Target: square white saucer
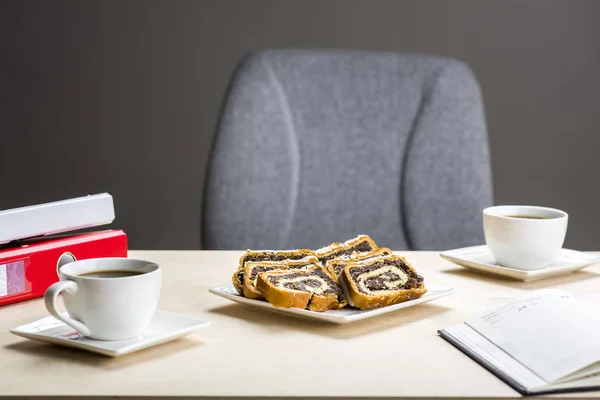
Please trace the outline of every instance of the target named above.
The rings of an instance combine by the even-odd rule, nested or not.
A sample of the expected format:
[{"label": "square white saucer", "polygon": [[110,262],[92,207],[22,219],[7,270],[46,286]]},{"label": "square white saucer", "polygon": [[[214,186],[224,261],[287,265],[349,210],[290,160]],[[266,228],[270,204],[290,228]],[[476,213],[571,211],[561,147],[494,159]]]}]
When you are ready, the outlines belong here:
[{"label": "square white saucer", "polygon": [[62,322],[51,316],[11,329],[12,334],[30,339],[89,351],[111,357],[115,357],[158,345],[187,335],[192,332],[210,325],[208,321],[163,311],[157,311],[148,326],[136,338],[120,341],[108,341],[96,340],[80,336],[78,332]]},{"label": "square white saucer", "polygon": [[594,254],[586,253],[568,249],[561,249],[558,256],[551,265],[543,269],[530,271],[526,271],[503,267],[497,264],[487,245],[476,246],[450,250],[440,253],[441,257],[460,266],[522,281],[531,281],[559,275],[566,274],[579,270],[594,264],[600,261],[600,257]]},{"label": "square white saucer", "polygon": [[319,312],[296,308],[279,308],[264,300],[248,299],[238,293],[232,284],[222,285],[208,290],[212,293],[238,303],[252,306],[269,311],[335,324],[345,324],[370,318],[431,301],[450,294],[453,292],[453,288],[445,287],[426,286],[427,292],[421,298],[385,307],[368,310],[364,310],[348,307],[342,309]]}]

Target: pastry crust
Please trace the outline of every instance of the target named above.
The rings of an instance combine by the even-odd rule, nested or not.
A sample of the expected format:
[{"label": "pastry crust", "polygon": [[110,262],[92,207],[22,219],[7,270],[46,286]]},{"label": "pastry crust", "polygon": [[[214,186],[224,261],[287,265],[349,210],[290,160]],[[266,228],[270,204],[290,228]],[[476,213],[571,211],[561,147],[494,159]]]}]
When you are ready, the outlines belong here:
[{"label": "pastry crust", "polygon": [[232,282],[234,287],[240,295],[243,295],[243,278],[244,270],[240,268],[238,268],[234,273],[232,276]]},{"label": "pastry crust", "polygon": [[[395,255],[389,255],[387,256],[377,257],[359,261],[353,261],[348,263],[339,277],[339,281],[350,304],[361,309],[369,309],[383,307],[419,298],[427,292],[422,279],[412,265],[403,257]],[[397,289],[383,290],[381,294],[369,294],[361,291],[355,279],[353,279],[351,273],[354,268],[362,268],[371,266],[377,263],[382,263],[382,267],[398,261],[402,262],[403,268],[409,275],[418,277],[420,281],[416,287],[407,289]],[[414,279],[409,276],[408,279]]]},{"label": "pastry crust", "polygon": [[[259,273],[257,280],[256,287],[267,300],[276,307],[291,308],[291,307],[311,310],[321,312],[336,308],[340,308],[345,304],[345,300],[339,301],[342,295],[341,290],[333,278],[327,270],[318,265],[314,265],[306,269],[281,271],[263,272]],[[289,276],[293,279],[300,281],[304,278],[307,279],[328,279],[327,284],[336,290],[337,293],[315,293],[314,291],[291,289],[280,286],[273,282],[273,278],[282,277]]]}]

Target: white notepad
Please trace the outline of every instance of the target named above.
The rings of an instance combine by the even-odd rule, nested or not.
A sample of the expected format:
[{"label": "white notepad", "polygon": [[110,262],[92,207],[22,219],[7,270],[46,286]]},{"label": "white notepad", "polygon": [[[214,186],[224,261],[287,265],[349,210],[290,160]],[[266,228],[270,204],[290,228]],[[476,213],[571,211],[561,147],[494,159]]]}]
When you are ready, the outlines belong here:
[{"label": "white notepad", "polygon": [[523,394],[533,394],[591,389],[600,389],[600,310],[590,304],[578,299],[574,294],[567,291],[555,289],[546,289],[533,292],[506,305],[457,326],[441,330],[440,335]]}]

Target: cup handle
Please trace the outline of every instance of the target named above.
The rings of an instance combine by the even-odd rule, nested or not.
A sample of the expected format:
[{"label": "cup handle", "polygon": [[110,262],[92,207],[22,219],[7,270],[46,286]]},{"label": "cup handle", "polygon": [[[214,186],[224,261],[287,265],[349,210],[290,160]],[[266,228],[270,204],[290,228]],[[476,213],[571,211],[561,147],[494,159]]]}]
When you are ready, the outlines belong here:
[{"label": "cup handle", "polygon": [[53,284],[46,290],[44,297],[45,306],[51,315],[78,331],[82,336],[90,336],[91,332],[88,327],[81,322],[62,315],[58,311],[56,302],[59,295],[62,291],[65,291],[72,294],[77,292],[78,286],[76,282],[71,280],[63,280],[65,281],[60,281]]}]

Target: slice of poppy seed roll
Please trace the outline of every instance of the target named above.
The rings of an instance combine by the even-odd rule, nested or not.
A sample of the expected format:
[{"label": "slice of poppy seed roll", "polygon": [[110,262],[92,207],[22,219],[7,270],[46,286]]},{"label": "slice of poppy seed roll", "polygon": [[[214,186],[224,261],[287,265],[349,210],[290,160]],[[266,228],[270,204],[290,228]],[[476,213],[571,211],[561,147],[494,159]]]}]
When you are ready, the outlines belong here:
[{"label": "slice of poppy seed roll", "polygon": [[362,309],[369,309],[387,306],[418,298],[425,294],[424,280],[403,256],[388,255],[347,263],[339,278],[339,282],[350,305]]},{"label": "slice of poppy seed roll", "polygon": [[260,292],[256,288],[256,279],[259,273],[264,272],[292,269],[299,269],[306,268],[318,263],[318,259],[314,256],[308,256],[298,260],[287,259],[280,261],[249,261],[245,263],[244,272],[244,276],[243,293],[245,297],[253,299],[259,299],[263,297]]},{"label": "slice of poppy seed roll", "polygon": [[335,280],[326,269],[317,265],[303,269],[291,269],[282,271],[264,272],[258,274],[256,287],[265,298],[276,307],[289,308],[293,307],[320,312],[343,307],[347,304],[340,287]]}]

